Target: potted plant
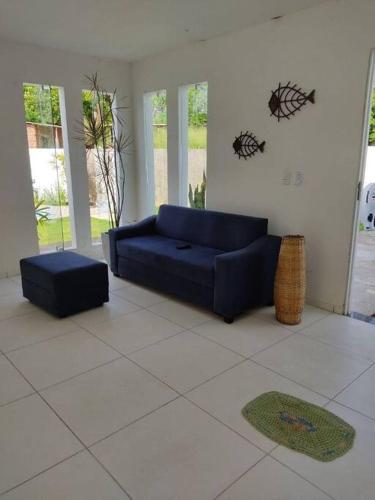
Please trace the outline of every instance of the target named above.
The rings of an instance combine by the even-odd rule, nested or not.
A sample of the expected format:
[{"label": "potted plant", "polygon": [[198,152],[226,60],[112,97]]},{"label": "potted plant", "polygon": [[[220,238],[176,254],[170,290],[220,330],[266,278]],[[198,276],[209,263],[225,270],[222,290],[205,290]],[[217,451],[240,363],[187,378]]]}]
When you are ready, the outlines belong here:
[{"label": "potted plant", "polygon": [[[87,155],[90,151],[94,156],[96,164],[96,183],[102,186],[108,205],[109,227],[114,228],[119,227],[124,205],[125,173],[124,156],[131,143],[130,138],[124,132],[124,121],[121,115],[125,107],[117,105],[116,89],[110,93],[99,84],[97,73],[87,77],[88,89],[84,94],[84,108],[83,119],[79,125],[80,129],[78,139],[84,142]],[[101,234],[104,257],[109,263],[109,240],[108,231]]]}]

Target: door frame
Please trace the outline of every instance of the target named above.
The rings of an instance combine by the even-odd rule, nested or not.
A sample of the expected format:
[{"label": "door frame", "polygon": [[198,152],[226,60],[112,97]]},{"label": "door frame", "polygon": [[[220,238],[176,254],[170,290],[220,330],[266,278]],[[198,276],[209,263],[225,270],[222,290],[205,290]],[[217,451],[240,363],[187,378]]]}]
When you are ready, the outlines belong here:
[{"label": "door frame", "polygon": [[360,204],[365,174],[366,166],[368,143],[368,138],[370,119],[370,112],[373,89],[375,82],[375,48],[373,48],[370,53],[367,79],[366,94],[363,117],[362,133],[361,154],[360,166],[358,175],[357,192],[354,208],[353,223],[351,243],[349,258],[349,266],[344,310],[344,314],[347,315],[350,313],[349,309],[350,305],[351,293],[353,278],[353,273],[358,237],[358,229],[360,210]]}]

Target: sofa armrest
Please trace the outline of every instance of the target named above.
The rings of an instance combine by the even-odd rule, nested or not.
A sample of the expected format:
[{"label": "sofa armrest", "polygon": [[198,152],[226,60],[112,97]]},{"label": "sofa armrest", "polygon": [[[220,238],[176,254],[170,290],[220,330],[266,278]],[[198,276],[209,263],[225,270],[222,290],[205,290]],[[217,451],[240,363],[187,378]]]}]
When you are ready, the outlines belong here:
[{"label": "sofa armrest", "polygon": [[239,250],[218,255],[215,261],[214,311],[226,318],[231,318],[251,306],[269,305],[273,303],[273,292],[274,280],[281,241],[281,237],[267,235],[258,239],[248,246]]},{"label": "sofa armrest", "polygon": [[155,229],[156,215],[147,218],[137,223],[132,224],[125,226],[109,230],[110,258],[110,268],[113,273],[116,274],[118,273],[118,267],[117,250],[116,245],[117,241],[127,238],[146,235],[150,234],[155,233]]}]

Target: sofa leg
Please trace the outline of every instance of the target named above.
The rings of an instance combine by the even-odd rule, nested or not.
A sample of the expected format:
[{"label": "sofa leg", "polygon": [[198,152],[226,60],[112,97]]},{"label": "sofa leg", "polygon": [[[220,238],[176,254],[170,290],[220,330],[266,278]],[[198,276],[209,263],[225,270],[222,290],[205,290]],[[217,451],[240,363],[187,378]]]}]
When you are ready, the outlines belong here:
[{"label": "sofa leg", "polygon": [[228,324],[232,324],[234,320],[234,317],[224,317],[224,322]]}]

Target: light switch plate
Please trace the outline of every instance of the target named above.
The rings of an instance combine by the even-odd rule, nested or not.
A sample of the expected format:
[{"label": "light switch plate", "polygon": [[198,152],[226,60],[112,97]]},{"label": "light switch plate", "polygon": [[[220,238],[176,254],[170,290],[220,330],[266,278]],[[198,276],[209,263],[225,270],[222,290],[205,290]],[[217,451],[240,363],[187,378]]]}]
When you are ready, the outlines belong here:
[{"label": "light switch plate", "polygon": [[295,172],[294,185],[297,186],[301,186],[303,184],[304,180],[304,176],[303,172],[299,171],[297,171]]},{"label": "light switch plate", "polygon": [[292,173],[288,171],[285,171],[282,178],[282,184],[285,185],[290,185],[291,183]]}]

